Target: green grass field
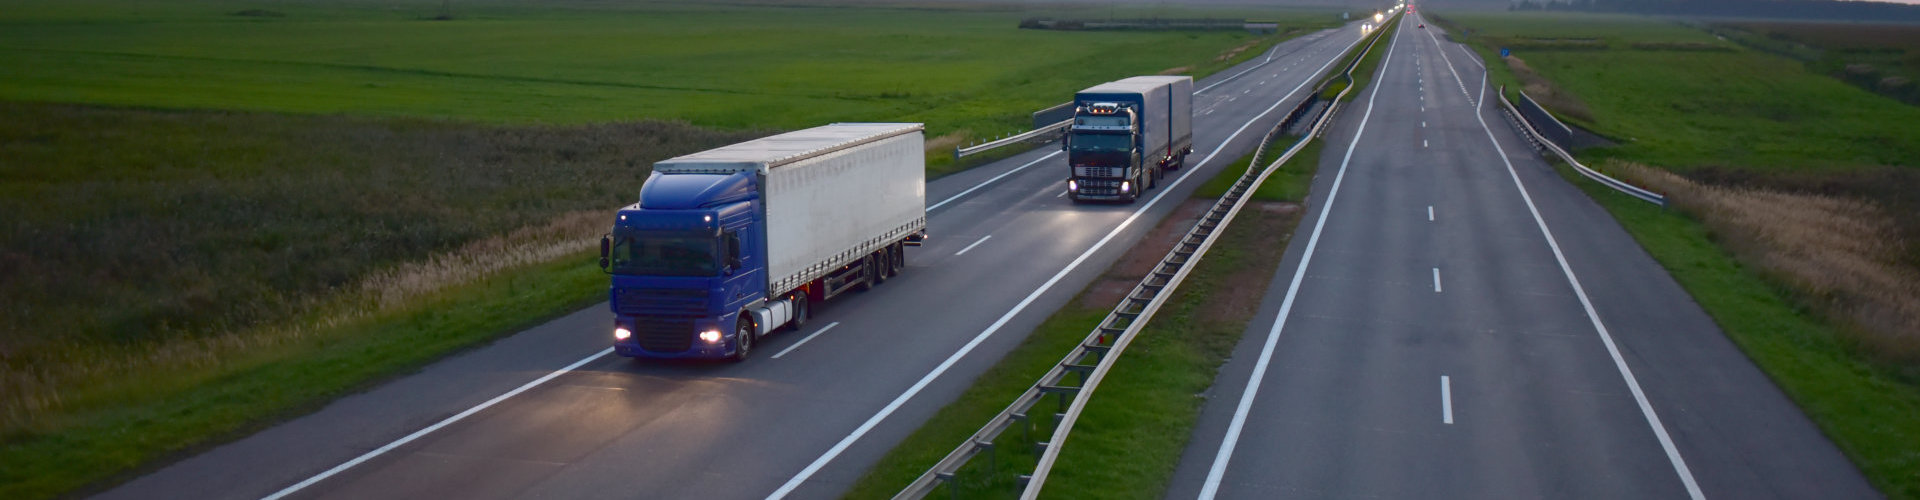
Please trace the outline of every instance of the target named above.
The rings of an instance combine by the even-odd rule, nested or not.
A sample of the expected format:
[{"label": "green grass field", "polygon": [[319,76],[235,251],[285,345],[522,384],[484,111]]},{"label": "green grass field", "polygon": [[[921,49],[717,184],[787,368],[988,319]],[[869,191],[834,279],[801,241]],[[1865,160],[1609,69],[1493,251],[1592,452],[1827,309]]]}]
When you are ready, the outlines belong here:
[{"label": "green grass field", "polygon": [[[575,1],[536,5],[508,2],[454,2],[455,20],[433,21],[439,1],[296,3],[204,0],[160,3],[111,1],[5,2],[0,13],[0,99],[169,107],[436,117],[495,122],[582,123],[642,119],[674,119],[723,128],[800,128],[835,121],[926,121],[935,136],[962,130],[984,137],[1023,129],[1029,112],[1067,100],[1077,88],[1123,76],[1186,68],[1203,73],[1223,67],[1213,57],[1256,38],[1243,32],[1067,32],[1014,29],[1025,11],[980,9],[832,8],[804,5],[741,6],[643,2],[628,4]],[[1279,12],[1283,24],[1331,25],[1330,14]],[[251,9],[282,14],[272,17],[233,15]]]},{"label": "green grass field", "polygon": [[[1449,24],[1473,30],[1467,38],[1496,69],[1496,81],[1515,89],[1517,80],[1498,61],[1498,48],[1504,46],[1558,87],[1583,99],[1590,106],[1593,120],[1576,122],[1618,142],[1620,146],[1584,151],[1582,157],[1613,158],[1685,170],[1709,165],[1757,169],[1827,169],[1885,165],[1913,166],[1920,157],[1920,110],[1806,70],[1800,62],[1740,48],[1706,32],[1671,21],[1647,17],[1579,14],[1488,14],[1442,13]],[[1597,40],[1604,48],[1532,48],[1523,43],[1547,39]]]},{"label": "green grass field", "polygon": [[[1494,14],[1443,13],[1435,17],[1479,51],[1492,70],[1494,80],[1516,88],[1526,80],[1565,95],[1541,102],[1575,104],[1586,109],[1556,114],[1620,143],[1577,153],[1590,166],[1618,160],[1677,171],[1703,184],[1842,197],[1885,209],[1891,230],[1882,242],[1831,242],[1834,248],[1873,244],[1912,252],[1920,242],[1913,170],[1920,159],[1920,110],[1809,69],[1800,61],[1749,49],[1676,21],[1644,17],[1561,13]],[[1832,292],[1812,292],[1782,269],[1755,257],[1794,238],[1819,239],[1820,230],[1776,220],[1776,236],[1710,231],[1707,226],[1725,221],[1698,219],[1697,199],[1676,200],[1677,209],[1661,210],[1568,175],[1613,214],[1717,322],[1727,335],[1821,427],[1883,493],[1893,498],[1920,498],[1920,378],[1920,366],[1888,353],[1913,347],[1863,341],[1871,338]],[[1527,75],[1496,57],[1500,47],[1507,47],[1536,75]],[[1830,257],[1815,253],[1798,260],[1819,262]],[[1829,224],[1857,224],[1863,221],[1837,220]]]}]

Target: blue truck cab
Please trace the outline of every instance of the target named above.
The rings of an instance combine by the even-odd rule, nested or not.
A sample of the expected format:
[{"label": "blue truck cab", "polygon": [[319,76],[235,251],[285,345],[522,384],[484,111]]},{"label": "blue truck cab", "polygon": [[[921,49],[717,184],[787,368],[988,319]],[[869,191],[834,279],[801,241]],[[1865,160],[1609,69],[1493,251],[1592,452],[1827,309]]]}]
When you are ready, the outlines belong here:
[{"label": "blue truck cab", "polygon": [[613,276],[608,299],[616,315],[614,348],[619,355],[667,358],[699,357],[705,359],[740,355],[735,333],[747,304],[766,300],[765,242],[759,231],[761,204],[754,176],[745,173],[664,175],[654,172],[642,190],[641,201],[619,211],[611,233],[604,241],[607,248],[606,269]]}]

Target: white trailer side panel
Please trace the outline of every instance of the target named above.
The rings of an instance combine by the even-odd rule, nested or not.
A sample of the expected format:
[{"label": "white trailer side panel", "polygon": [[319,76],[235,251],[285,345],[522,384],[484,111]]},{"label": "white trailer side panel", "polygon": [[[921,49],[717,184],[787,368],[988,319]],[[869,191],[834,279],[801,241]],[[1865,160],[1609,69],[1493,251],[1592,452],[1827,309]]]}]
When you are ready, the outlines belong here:
[{"label": "white trailer side panel", "polygon": [[925,176],[923,135],[917,128],[908,133],[770,168],[765,180],[770,295],[784,293],[878,249],[925,228]]}]

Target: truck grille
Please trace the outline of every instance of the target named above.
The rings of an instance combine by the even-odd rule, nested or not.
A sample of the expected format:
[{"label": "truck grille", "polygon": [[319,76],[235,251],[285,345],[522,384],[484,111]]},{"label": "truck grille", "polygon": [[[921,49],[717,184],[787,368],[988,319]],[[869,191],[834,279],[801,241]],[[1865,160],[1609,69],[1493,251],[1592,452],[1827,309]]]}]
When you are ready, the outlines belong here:
[{"label": "truck grille", "polygon": [[1076,177],[1091,177],[1110,178],[1123,176],[1122,168],[1114,167],[1079,166],[1074,168],[1074,173]]},{"label": "truck grille", "polygon": [[690,349],[696,334],[694,330],[694,317],[654,316],[642,316],[635,319],[634,336],[642,348],[655,352],[682,352]]},{"label": "truck grille", "polygon": [[698,315],[706,312],[707,291],[703,289],[621,289],[616,295],[615,308],[618,313],[628,315],[663,314],[675,314]]},{"label": "truck grille", "polygon": [[1122,181],[1118,179],[1077,179],[1079,190],[1079,194],[1083,196],[1117,196],[1121,194],[1119,188]]}]

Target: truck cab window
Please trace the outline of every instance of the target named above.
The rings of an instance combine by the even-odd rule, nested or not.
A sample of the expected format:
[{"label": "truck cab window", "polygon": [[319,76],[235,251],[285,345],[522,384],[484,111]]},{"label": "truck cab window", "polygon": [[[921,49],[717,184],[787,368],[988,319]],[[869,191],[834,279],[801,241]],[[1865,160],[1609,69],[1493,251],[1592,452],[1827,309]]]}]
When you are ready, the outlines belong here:
[{"label": "truck cab window", "polygon": [[616,228],[611,251],[609,271],[615,274],[657,276],[712,276],[717,274],[722,263],[717,257],[718,243],[710,234],[702,235],[680,232],[666,232]]}]

